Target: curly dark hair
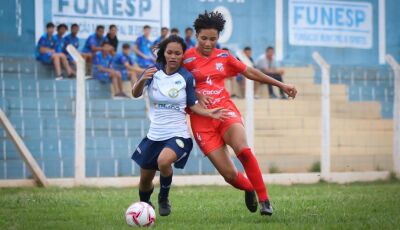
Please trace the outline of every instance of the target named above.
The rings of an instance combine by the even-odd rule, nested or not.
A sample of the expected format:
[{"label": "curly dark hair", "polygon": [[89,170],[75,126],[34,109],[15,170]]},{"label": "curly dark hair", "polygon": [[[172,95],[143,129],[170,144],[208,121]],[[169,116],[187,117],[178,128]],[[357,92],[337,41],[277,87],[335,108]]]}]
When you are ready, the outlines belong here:
[{"label": "curly dark hair", "polygon": [[186,45],[184,41],[181,37],[174,35],[172,35],[170,36],[164,40],[158,45],[157,58],[156,62],[160,64],[165,65],[166,64],[166,60],[164,54],[168,44],[172,42],[175,42],[180,44],[182,48],[182,49],[184,53],[186,49]]},{"label": "curly dark hair", "polygon": [[209,12],[205,11],[203,14],[199,14],[197,19],[194,22],[193,26],[195,29],[196,33],[199,33],[201,29],[215,29],[220,33],[224,28],[225,23],[226,21],[221,13],[217,11],[213,11]]}]

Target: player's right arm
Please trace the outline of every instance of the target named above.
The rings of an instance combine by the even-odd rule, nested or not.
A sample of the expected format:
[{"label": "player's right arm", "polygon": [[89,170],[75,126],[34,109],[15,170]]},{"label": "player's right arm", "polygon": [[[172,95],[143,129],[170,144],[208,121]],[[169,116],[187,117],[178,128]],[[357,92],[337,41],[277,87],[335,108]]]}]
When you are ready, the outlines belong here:
[{"label": "player's right arm", "polygon": [[48,47],[46,47],[46,42],[45,38],[41,37],[38,43],[39,48],[39,52],[42,54],[49,52],[55,53],[53,52],[55,52],[54,49],[52,49]]},{"label": "player's right arm", "polygon": [[90,48],[93,53],[95,53],[99,51],[101,51],[104,49],[101,47],[96,46],[96,41],[95,39],[97,38],[93,37],[88,38],[90,39],[89,42]]},{"label": "player's right arm", "polygon": [[134,85],[132,89],[132,96],[135,98],[137,98],[141,96],[143,92],[144,87],[147,81],[147,80],[152,79],[153,75],[158,71],[156,67],[151,67],[153,68],[146,69],[142,74],[138,80]]}]

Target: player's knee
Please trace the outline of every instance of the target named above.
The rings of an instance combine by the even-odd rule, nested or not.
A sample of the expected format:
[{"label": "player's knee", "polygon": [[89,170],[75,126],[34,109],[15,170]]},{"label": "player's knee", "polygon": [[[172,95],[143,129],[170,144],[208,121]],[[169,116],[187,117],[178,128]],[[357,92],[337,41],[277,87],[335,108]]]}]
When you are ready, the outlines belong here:
[{"label": "player's knee", "polygon": [[167,170],[171,167],[171,161],[170,163],[167,159],[163,158],[158,158],[157,163],[160,170],[160,171]]},{"label": "player's knee", "polygon": [[145,188],[150,187],[152,184],[152,180],[146,177],[141,176],[140,178],[140,182],[139,183],[142,188],[144,187]]}]

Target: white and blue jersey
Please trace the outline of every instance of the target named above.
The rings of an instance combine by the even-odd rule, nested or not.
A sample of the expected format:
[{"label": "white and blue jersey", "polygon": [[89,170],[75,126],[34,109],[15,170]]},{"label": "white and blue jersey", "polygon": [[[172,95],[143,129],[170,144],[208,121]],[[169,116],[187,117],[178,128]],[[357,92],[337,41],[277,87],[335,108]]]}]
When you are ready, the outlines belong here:
[{"label": "white and blue jersey", "polygon": [[152,79],[148,80],[146,83],[150,104],[149,113],[151,124],[147,136],[150,140],[161,141],[174,137],[191,138],[186,120],[186,115],[185,108],[190,107],[196,104],[197,100],[195,96],[194,79],[193,75],[182,66],[178,71],[171,75],[168,75],[161,69],[154,74]]},{"label": "white and blue jersey", "polygon": [[82,50],[83,53],[91,53],[92,51],[91,47],[93,46],[97,47],[101,47],[101,46],[105,40],[105,38],[104,37],[98,38],[96,32],[88,37]]},{"label": "white and blue jersey", "polygon": [[151,124],[147,136],[140,143],[131,157],[141,168],[145,169],[158,170],[158,166],[157,159],[164,148],[170,148],[175,152],[177,159],[174,163],[174,168],[184,168],[193,147],[193,142],[190,136],[186,119],[185,107],[190,107],[196,104],[197,100],[195,96],[194,83],[194,79],[191,73],[184,68],[182,66],[178,71],[168,76],[161,67],[154,75],[152,79],[146,81],[146,89],[148,93],[150,102],[150,107],[149,111]]}]

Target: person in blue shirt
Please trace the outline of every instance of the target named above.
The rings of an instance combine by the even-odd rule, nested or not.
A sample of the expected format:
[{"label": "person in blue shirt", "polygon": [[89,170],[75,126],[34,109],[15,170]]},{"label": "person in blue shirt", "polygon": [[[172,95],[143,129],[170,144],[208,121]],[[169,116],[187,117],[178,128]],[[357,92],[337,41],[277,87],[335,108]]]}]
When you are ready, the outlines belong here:
[{"label": "person in blue shirt", "polygon": [[64,45],[65,40],[64,37],[65,34],[68,29],[67,25],[62,23],[57,26],[57,34],[54,35],[53,38],[56,44],[56,48],[55,49],[57,53],[62,53],[62,52]]},{"label": "person in blue shirt", "polygon": [[56,42],[53,37],[54,29],[54,24],[50,22],[46,26],[46,33],[41,36],[36,47],[35,55],[37,60],[45,64],[53,64],[55,69],[56,75],[56,80],[62,80],[63,78],[61,67],[61,62],[67,72],[68,76],[70,76],[74,74],[73,70],[69,65],[67,58],[65,54],[56,52]]},{"label": "person in blue shirt", "polygon": [[96,28],[96,32],[88,37],[82,50],[83,56],[85,58],[87,70],[87,74],[89,74],[92,58],[96,53],[97,52],[102,50],[102,45],[105,40],[104,35],[104,30],[105,30],[103,25],[98,25]]},{"label": "person in blue shirt", "polygon": [[[63,50],[62,48],[64,54],[67,55],[68,60],[69,62],[73,62],[73,59],[71,55],[67,52],[66,47],[70,44],[74,46],[78,51],[79,49],[79,38],[77,35],[79,31],[79,25],[75,23],[71,25],[71,33],[65,36],[64,39],[64,45]],[[81,55],[86,59],[84,54]]]},{"label": "person in blue shirt", "polygon": [[193,29],[191,27],[187,27],[185,30],[185,38],[184,40],[187,47],[187,49],[189,49],[196,46],[196,43],[193,38],[192,40],[193,33]]},{"label": "person in blue shirt", "polygon": [[179,33],[179,29],[177,28],[172,28],[171,31],[171,35],[180,36]]},{"label": "person in blue shirt", "polygon": [[130,79],[133,86],[137,79],[137,75],[143,72],[143,69],[141,68],[135,63],[130,55],[130,46],[128,43],[124,43],[122,47],[122,52],[117,53],[114,57],[113,60],[112,65],[113,69],[119,71],[122,77],[122,80],[126,81],[126,80]]},{"label": "person in blue shirt", "polygon": [[128,97],[123,93],[122,84],[121,73],[113,69],[112,68],[112,62],[113,58],[111,54],[113,48],[108,42],[104,42],[101,47],[101,51],[99,51],[93,56],[92,65],[92,71],[93,77],[97,79],[103,83],[110,83],[111,81],[114,91],[114,98],[117,99],[124,98]]},{"label": "person in blue shirt", "polygon": [[146,68],[155,64],[155,57],[151,50],[152,44],[152,43],[149,39],[150,34],[151,30],[151,27],[147,25],[146,24],[143,28],[143,35],[138,37],[136,41],[135,42],[133,49],[136,55],[138,64],[141,68]]},{"label": "person in blue shirt", "polygon": [[159,36],[153,43],[153,48],[157,48],[160,43],[168,37],[169,29],[166,27],[162,27],[161,30],[160,38]]},{"label": "person in blue shirt", "polygon": [[105,40],[104,35],[104,26],[100,25],[99,24],[96,28],[96,32],[88,37],[82,50],[83,53],[89,53],[94,54],[97,52],[102,50],[102,45]]}]

